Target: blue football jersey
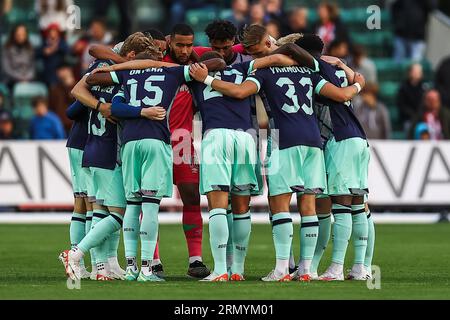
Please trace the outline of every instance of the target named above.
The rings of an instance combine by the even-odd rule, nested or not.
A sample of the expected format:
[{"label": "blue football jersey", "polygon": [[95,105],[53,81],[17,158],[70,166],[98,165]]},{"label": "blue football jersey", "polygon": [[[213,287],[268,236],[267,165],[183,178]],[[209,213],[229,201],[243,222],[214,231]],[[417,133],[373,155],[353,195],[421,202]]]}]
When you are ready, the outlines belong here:
[{"label": "blue football jersey", "polygon": [[123,85],[123,95],[125,102],[134,107],[148,107],[159,106],[164,107],[167,111],[166,119],[161,121],[156,121],[142,118],[136,119],[127,119],[123,121],[122,139],[122,143],[136,140],[147,139],[156,139],[161,140],[169,144],[170,142],[169,120],[171,107],[174,99],[181,85],[186,82],[191,81],[189,73],[189,66],[180,66],[176,67],[171,67],[151,68],[140,70],[127,70],[115,72],[111,72],[111,76],[114,82]]},{"label": "blue football jersey", "polygon": [[[322,96],[317,96],[316,103],[320,106],[324,106],[329,107],[332,128],[335,139],[337,141],[358,137],[366,139],[365,133],[359,121],[354,113],[353,107],[351,101],[344,103],[337,102]],[[345,72],[341,69],[334,66],[320,59],[319,58],[320,72],[321,76],[326,80],[338,87],[344,87],[348,86],[348,81]]]},{"label": "blue football jersey", "polygon": [[[91,109],[89,116],[89,124],[87,130],[88,136],[83,157],[83,167],[96,167],[113,170],[118,162],[117,154],[118,144],[118,130],[117,125],[106,120],[100,112]],[[110,103],[112,99],[120,90],[120,84],[106,87],[96,86],[91,87],[91,93],[100,101]],[[113,64],[111,61],[106,61],[97,61],[92,67],[92,69]]]},{"label": "blue football jersey", "polygon": [[[241,99],[237,99],[226,96],[203,83],[195,81],[190,84],[194,102],[201,114],[204,134],[208,130],[218,128],[232,129],[236,130],[240,129],[245,131],[249,129],[253,128],[251,104],[251,98]],[[214,77],[221,80],[237,84],[241,84],[245,79],[252,69],[253,61],[240,63],[229,66],[224,70],[216,72]]]},{"label": "blue football jersey", "polygon": [[246,79],[255,82],[258,87],[258,91],[262,93],[270,107],[270,114],[271,134],[277,136],[272,136],[272,143],[276,144],[280,149],[284,149],[295,146],[308,146],[322,148],[322,141],[316,117],[313,110],[314,100],[313,92],[320,92],[321,88],[328,82],[317,73],[308,68],[296,66],[289,67],[274,67],[258,70]]},{"label": "blue football jersey", "polygon": [[87,127],[88,129],[89,112],[88,108],[85,108],[78,118],[74,120],[71,128],[69,132],[66,147],[80,150],[84,150],[88,136]]}]

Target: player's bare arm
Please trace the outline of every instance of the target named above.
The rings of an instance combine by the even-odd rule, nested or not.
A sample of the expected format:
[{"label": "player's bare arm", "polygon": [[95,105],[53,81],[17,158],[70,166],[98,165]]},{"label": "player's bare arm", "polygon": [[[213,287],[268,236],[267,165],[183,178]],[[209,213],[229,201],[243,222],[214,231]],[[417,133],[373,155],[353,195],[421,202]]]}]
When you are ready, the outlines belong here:
[{"label": "player's bare arm", "polygon": [[86,84],[89,86],[99,85],[102,86],[108,86],[113,85],[115,84],[111,75],[109,72],[102,72],[98,73],[91,73],[86,79]]},{"label": "player's bare arm", "polygon": [[[94,70],[93,74],[97,73],[106,72],[118,71],[125,70],[138,70],[150,68],[169,67],[174,67],[179,66],[178,64],[147,59],[142,60],[138,60],[128,61],[127,62],[109,66],[107,66]],[[226,62],[222,59],[214,58],[216,59],[211,59],[204,61],[204,64],[207,65],[208,69],[212,71],[216,71],[223,70],[226,66]]]},{"label": "player's bare arm", "polygon": [[[239,99],[243,99],[247,97],[257,93],[258,89],[255,83],[251,81],[246,81],[239,85],[232,83],[216,79],[213,78],[211,85],[212,88],[228,96]],[[193,64],[190,68],[190,73],[192,77],[196,80],[200,82],[205,82],[208,76],[208,70],[206,66],[202,64]]]},{"label": "player's bare arm", "polygon": [[289,43],[283,45],[277,49],[270,54],[281,54],[286,55],[290,57],[294,60],[301,66],[305,66],[313,70],[317,70],[317,66],[314,57],[305,50],[293,43]]},{"label": "player's bare arm", "polygon": [[83,104],[83,105],[92,109],[96,109],[98,105],[99,112],[110,122],[114,122],[114,119],[111,118],[111,104],[107,103],[102,103],[96,98],[92,94],[90,90],[90,86],[87,84],[86,80],[87,76],[84,76],[74,87],[71,92],[72,96],[77,100]]},{"label": "player's bare arm", "polygon": [[[340,102],[346,102],[352,100],[360,91],[358,87],[363,88],[365,85],[365,79],[361,74],[357,73],[355,75],[355,84],[344,88],[340,88],[330,83],[326,83],[322,88],[319,94],[335,101]],[[357,87],[356,82],[358,85]]]},{"label": "player's bare arm", "polygon": [[152,120],[160,121],[165,119],[166,115],[166,111],[163,107],[157,106],[154,107],[142,108],[141,113],[141,117],[146,118]]},{"label": "player's bare arm", "polygon": [[111,109],[110,110],[114,117],[125,119],[131,119],[140,117],[158,121],[164,120],[166,116],[166,111],[163,107],[159,106],[152,106],[136,107],[128,105],[125,100],[123,96],[117,96],[113,98]]},{"label": "player's bare arm", "polygon": [[355,72],[349,67],[340,59],[336,57],[328,56],[325,55],[320,58],[330,64],[338,67],[344,71],[348,80],[349,84],[354,84],[355,82]]},{"label": "player's bare arm", "polygon": [[174,67],[179,65],[177,64],[159,61],[148,59],[143,59],[141,60],[137,60],[127,61],[123,63],[117,64],[96,69],[94,73],[110,72],[114,71],[129,70],[138,70],[150,68],[169,67]]},{"label": "player's bare arm", "polygon": [[283,66],[281,67],[288,66],[297,65],[298,63],[293,59],[286,55],[282,54],[274,54],[272,55],[267,56],[260,58],[258,58],[254,60],[253,68],[254,70],[259,69],[277,66]]},{"label": "player's bare arm", "polygon": [[110,47],[103,45],[92,45],[89,49],[89,54],[97,59],[106,60],[110,60],[114,62],[115,63],[119,64],[127,61],[127,59],[119,55],[113,51]]}]

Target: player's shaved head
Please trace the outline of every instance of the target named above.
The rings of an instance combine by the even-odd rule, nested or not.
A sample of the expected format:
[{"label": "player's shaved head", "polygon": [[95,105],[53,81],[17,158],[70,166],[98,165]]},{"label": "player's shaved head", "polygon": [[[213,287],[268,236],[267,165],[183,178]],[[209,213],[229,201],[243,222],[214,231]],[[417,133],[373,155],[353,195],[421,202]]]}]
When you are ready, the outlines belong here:
[{"label": "player's shaved head", "polygon": [[298,39],[295,43],[296,44],[308,52],[315,57],[320,57],[322,54],[324,48],[324,44],[322,40],[318,35],[312,34],[303,34],[303,36]]},{"label": "player's shaved head", "polygon": [[171,32],[171,36],[179,35],[186,36],[194,35],[194,31],[193,30],[189,25],[182,23],[174,25]]},{"label": "player's shaved head", "polygon": [[199,61],[202,62],[207,60],[219,58],[219,59],[223,59],[223,56],[219,53],[215,51],[210,51],[205,53],[200,57]]}]

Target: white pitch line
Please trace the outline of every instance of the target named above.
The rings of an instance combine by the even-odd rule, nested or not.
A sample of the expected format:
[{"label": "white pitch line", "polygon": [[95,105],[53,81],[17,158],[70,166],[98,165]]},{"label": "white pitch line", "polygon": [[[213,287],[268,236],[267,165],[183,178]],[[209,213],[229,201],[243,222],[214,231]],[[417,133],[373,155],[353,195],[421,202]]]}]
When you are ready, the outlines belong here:
[{"label": "white pitch line", "polygon": [[[0,213],[0,224],[66,224],[70,223],[71,217],[71,213]],[[373,213],[372,215],[375,223],[380,224],[427,224],[436,223],[440,216],[439,214],[429,213],[431,214],[423,213],[385,213],[381,214]],[[166,213],[164,212],[159,214],[159,222],[163,224],[181,224],[182,220],[182,214],[178,212],[176,213]],[[258,224],[264,224],[269,223],[269,217],[268,213],[256,213],[252,215],[252,222]],[[292,216],[293,222],[298,224],[300,222],[300,218],[298,214],[293,214]],[[208,213],[202,213],[203,221],[206,225],[208,222]]]}]

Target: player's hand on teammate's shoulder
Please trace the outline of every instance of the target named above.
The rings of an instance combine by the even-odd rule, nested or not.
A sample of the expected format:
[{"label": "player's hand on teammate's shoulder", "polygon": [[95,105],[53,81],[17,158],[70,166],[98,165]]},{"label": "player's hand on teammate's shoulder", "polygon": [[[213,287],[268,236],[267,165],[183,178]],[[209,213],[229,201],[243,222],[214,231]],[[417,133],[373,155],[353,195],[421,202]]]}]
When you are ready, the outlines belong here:
[{"label": "player's hand on teammate's shoulder", "polygon": [[98,110],[102,115],[105,118],[109,120],[111,117],[112,116],[111,107],[112,106],[111,103],[101,103]]},{"label": "player's hand on teammate's shoulder", "polygon": [[205,64],[201,63],[195,63],[190,65],[190,75],[196,80],[200,82],[203,82],[206,78],[208,75],[208,70]]},{"label": "player's hand on teammate's shoulder", "polygon": [[339,58],[331,56],[324,55],[320,57],[322,58],[321,59],[330,64],[336,66],[340,67],[343,63]]},{"label": "player's hand on teammate's shoulder", "polygon": [[365,83],[365,79],[363,75],[357,72],[355,72],[354,83],[359,83],[362,89],[363,87],[364,89]]},{"label": "player's hand on teammate's shoulder", "polygon": [[153,120],[160,121],[165,119],[166,115],[166,111],[163,107],[157,106],[153,107],[142,108],[141,112],[141,116],[148,119]]},{"label": "player's hand on teammate's shoulder", "polygon": [[97,68],[92,71],[91,74],[101,73],[105,73],[114,71],[115,70],[111,67],[113,66],[106,66],[98,68]]}]

